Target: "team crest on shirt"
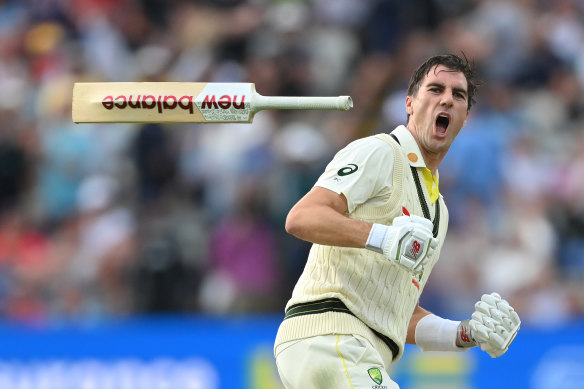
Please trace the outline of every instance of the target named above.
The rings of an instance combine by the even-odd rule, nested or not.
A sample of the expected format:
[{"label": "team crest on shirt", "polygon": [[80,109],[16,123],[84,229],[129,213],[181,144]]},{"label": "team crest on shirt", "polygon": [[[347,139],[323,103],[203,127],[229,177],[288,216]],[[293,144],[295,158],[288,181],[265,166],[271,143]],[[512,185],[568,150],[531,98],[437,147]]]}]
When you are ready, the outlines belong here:
[{"label": "team crest on shirt", "polygon": [[371,379],[378,385],[380,385],[383,381],[382,375],[380,369],[378,368],[370,368],[368,371],[368,373]]}]

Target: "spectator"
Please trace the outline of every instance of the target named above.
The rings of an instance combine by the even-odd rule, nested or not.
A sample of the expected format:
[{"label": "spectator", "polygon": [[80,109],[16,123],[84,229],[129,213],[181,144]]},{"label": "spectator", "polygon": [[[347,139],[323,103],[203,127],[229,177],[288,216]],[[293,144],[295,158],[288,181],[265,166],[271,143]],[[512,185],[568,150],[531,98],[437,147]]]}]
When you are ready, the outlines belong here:
[{"label": "spectator", "polygon": [[[137,312],[210,310],[216,290],[227,291],[221,311],[270,310],[283,305],[278,289],[296,281],[308,247],[284,235],[283,216],[336,151],[356,138],[384,131],[402,121],[401,113],[407,74],[422,58],[438,52],[464,53],[476,62],[487,87],[475,114],[444,162],[448,173],[440,178],[440,188],[448,200],[462,204],[451,213],[451,237],[442,259],[454,258],[462,267],[441,267],[428,287],[441,298],[426,305],[447,316],[464,296],[479,294],[485,286],[497,283],[511,292],[528,320],[545,322],[539,311],[557,296],[568,303],[555,307],[564,319],[584,314],[584,282],[582,179],[584,100],[584,10],[578,1],[539,2],[518,0],[470,1],[318,0],[293,2],[247,1],[166,1],[96,0],[31,2],[0,0],[0,196],[0,261],[0,308],[8,315],[29,318],[132,314]],[[71,84],[75,81],[252,81],[264,95],[352,95],[356,106],[349,112],[267,111],[257,115],[253,124],[197,125],[148,124],[74,125],[70,117]],[[512,264],[521,265],[526,254],[536,266],[521,287],[506,277]],[[443,287],[454,277],[462,280],[452,295]],[[491,278],[480,278],[481,266],[496,266]],[[482,253],[478,258],[461,258],[467,250]],[[250,179],[254,190],[240,185],[240,178]],[[248,198],[261,189],[260,204]],[[159,273],[157,257],[167,259]],[[538,233],[535,243],[523,236]],[[248,244],[248,254],[236,248]],[[280,302],[262,300],[267,294]]]}]

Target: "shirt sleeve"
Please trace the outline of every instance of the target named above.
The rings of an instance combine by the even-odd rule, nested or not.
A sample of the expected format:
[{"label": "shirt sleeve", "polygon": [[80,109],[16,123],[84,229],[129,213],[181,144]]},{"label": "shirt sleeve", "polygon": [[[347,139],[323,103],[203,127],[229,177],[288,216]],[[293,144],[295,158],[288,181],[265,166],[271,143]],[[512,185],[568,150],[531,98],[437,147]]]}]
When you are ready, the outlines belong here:
[{"label": "shirt sleeve", "polygon": [[352,212],[357,206],[368,202],[375,204],[388,195],[391,191],[394,161],[394,152],[390,145],[381,140],[374,137],[368,137],[354,141],[338,152],[314,185],[323,187],[345,196],[348,204],[348,211]]}]

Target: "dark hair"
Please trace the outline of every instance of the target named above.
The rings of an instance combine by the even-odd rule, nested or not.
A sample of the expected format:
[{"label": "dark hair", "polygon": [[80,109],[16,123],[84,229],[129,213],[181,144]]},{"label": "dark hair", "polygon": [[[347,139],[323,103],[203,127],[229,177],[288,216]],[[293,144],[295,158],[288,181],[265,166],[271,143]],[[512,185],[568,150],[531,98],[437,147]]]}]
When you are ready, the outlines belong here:
[{"label": "dark hair", "polygon": [[444,55],[439,55],[431,57],[418,67],[412,76],[409,83],[407,92],[408,96],[415,96],[420,88],[422,81],[434,66],[441,65],[454,72],[462,72],[467,81],[468,109],[469,110],[475,102],[475,96],[477,89],[480,84],[476,77],[476,73],[473,64],[469,62],[466,56],[460,57],[453,54],[448,54]]}]

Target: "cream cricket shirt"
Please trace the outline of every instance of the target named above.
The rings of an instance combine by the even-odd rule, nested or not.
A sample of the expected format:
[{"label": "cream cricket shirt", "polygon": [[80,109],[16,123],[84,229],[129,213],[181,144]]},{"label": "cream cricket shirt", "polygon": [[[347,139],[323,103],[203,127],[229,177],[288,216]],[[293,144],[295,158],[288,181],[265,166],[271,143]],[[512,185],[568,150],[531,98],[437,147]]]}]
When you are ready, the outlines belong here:
[{"label": "cream cricket shirt", "polygon": [[[337,153],[315,185],[329,189],[339,194],[344,194],[347,199],[349,214],[353,211],[357,205],[367,203],[371,205],[381,204],[389,195],[392,187],[394,153],[392,148],[377,137],[372,136],[355,141]],[[392,133],[397,136],[404,151],[408,157],[410,165],[422,169],[420,176],[424,181],[433,205],[438,197],[438,174],[434,177],[426,167],[417,144],[408,129],[404,126],[399,126]],[[378,174],[383,171],[387,174]]]},{"label": "cream cricket shirt", "polygon": [[[284,342],[313,336],[331,334],[358,334],[369,340],[379,351],[388,367],[393,357],[389,348],[374,332],[378,332],[392,339],[400,349],[395,361],[402,356],[409,321],[432,268],[437,261],[446,233],[448,222],[448,213],[442,198],[438,196],[440,211],[438,235],[439,244],[422,273],[418,276],[389,261],[381,254],[362,248],[348,248],[313,244],[303,272],[296,285],[287,306],[330,298],[339,298],[355,316],[340,312],[328,312],[288,318],[282,322],[276,338],[275,349]],[[346,196],[348,204],[348,217],[375,223],[390,225],[395,217],[402,215],[402,206],[410,212],[423,217],[422,207],[410,165],[415,168],[422,184],[424,200],[430,211],[431,220],[435,220],[435,207],[429,195],[433,192],[437,196],[437,180],[428,180],[424,178],[425,165],[417,144],[407,128],[399,125],[392,133],[399,139],[400,145],[388,134],[381,134],[357,140],[338,152],[315,184]]]}]

